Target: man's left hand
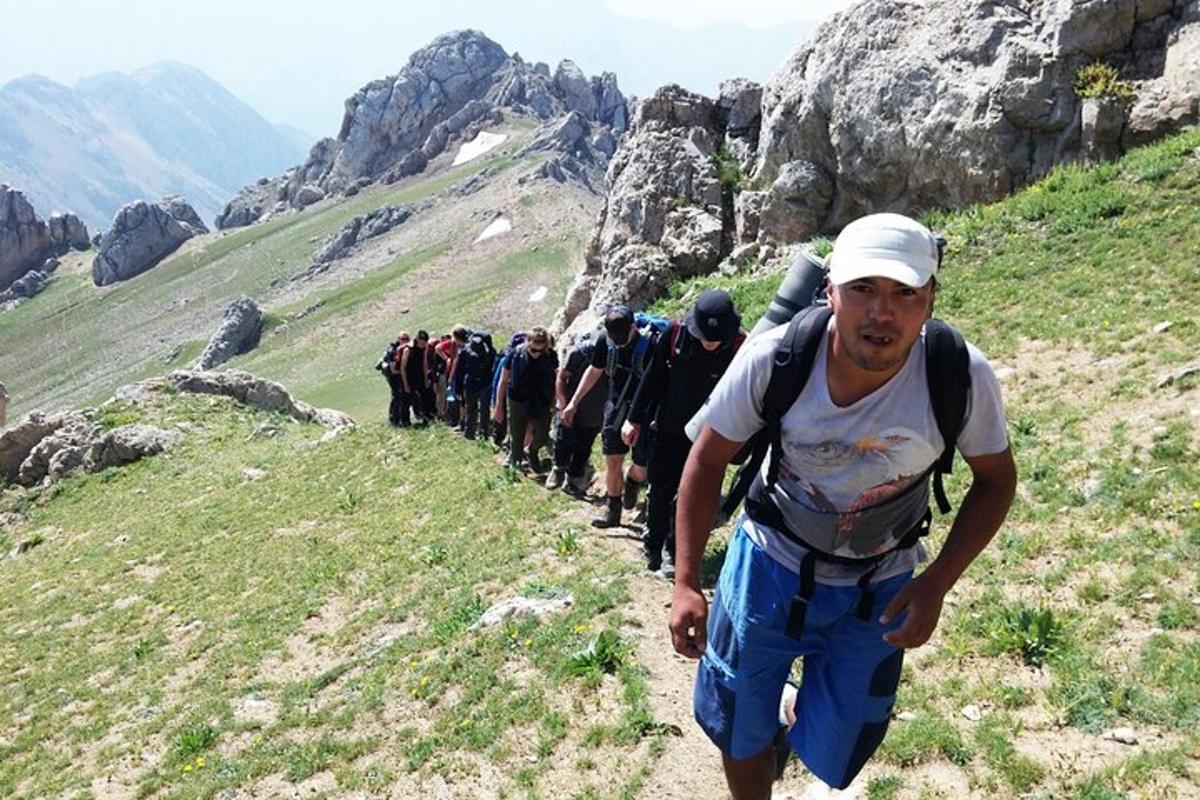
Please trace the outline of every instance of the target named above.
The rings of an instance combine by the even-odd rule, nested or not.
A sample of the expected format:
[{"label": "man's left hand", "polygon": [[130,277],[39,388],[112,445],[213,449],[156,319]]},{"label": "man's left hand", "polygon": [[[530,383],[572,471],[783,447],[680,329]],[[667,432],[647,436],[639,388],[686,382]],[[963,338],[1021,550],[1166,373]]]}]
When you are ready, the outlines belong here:
[{"label": "man's left hand", "polygon": [[912,580],[898,591],[880,617],[879,622],[885,626],[902,613],[907,613],[904,621],[898,629],[884,634],[883,638],[895,647],[904,648],[916,648],[926,643],[935,629],[941,613],[945,592],[922,575]]}]

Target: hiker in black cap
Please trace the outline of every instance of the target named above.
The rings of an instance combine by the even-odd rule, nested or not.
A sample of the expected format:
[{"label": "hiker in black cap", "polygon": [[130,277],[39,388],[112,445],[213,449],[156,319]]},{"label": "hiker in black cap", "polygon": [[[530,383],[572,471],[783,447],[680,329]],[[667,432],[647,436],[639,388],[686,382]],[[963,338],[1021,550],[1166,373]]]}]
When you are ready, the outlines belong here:
[{"label": "hiker in black cap", "polygon": [[651,425],[652,434],[648,469],[649,489],[646,530],[642,541],[650,571],[662,570],[665,577],[673,577],[675,546],[671,531],[675,499],[683,469],[692,444],[683,428],[705,402],[731,362],[745,336],[740,329],[740,317],[729,294],[722,290],[709,290],[700,295],[685,323],[673,322],[656,346],[652,362],[636,394],[629,416],[622,429],[622,439],[631,446],[651,434],[645,427]]},{"label": "hiker in black cap", "polygon": [[562,414],[563,420],[570,426],[584,399],[603,374],[609,377],[609,393],[601,435],[602,451],[605,456],[606,509],[602,515],[593,520],[593,525],[603,528],[619,526],[622,508],[632,509],[636,504],[638,491],[646,479],[646,466],[648,462],[648,442],[638,442],[633,447],[632,463],[627,478],[623,474],[624,458],[631,448],[622,441],[620,432],[639,384],[653,354],[652,340],[638,330],[632,310],[623,304],[608,310],[604,320],[605,334],[597,340],[591,364]]}]

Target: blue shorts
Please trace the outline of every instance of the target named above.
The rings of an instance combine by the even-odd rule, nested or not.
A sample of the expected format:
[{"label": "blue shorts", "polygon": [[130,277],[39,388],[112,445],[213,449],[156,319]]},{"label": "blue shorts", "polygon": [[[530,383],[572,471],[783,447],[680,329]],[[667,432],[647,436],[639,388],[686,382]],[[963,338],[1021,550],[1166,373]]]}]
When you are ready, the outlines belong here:
[{"label": "blue shorts", "polygon": [[798,720],[788,734],[790,744],[811,773],[836,789],[847,787],[882,742],[887,729],[902,668],[903,651],[881,639],[885,631],[900,627],[903,615],[885,627],[876,621],[896,592],[912,577],[910,572],[872,584],[873,606],[869,622],[858,617],[859,587],[816,584],[799,639],[787,633],[788,616],[801,576],[773,560],[738,527],[730,543],[708,620],[707,649],[699,665],[694,694],[694,716],[711,740],[731,759],[746,759],[767,748],[779,727],[779,702],[794,659],[803,657],[803,671],[795,708]]}]

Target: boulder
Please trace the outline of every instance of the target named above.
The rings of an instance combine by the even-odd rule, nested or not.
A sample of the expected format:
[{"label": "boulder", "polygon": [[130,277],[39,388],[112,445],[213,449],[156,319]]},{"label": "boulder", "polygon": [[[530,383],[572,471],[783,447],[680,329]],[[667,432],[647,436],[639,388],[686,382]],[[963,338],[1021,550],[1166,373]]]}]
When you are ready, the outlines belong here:
[{"label": "boulder", "polygon": [[304,184],[295,195],[295,205],[299,208],[304,208],[325,198],[325,193],[321,188],[313,184]]},{"label": "boulder", "polygon": [[833,182],[824,169],[815,163],[804,161],[794,161],[782,166],[770,190],[766,193],[761,206],[760,229],[768,230],[775,241],[794,242],[802,241],[824,227],[825,217],[830,207],[834,190]]},{"label": "boulder", "polygon": [[48,416],[35,411],[15,426],[0,433],[0,481],[29,487],[53,483],[74,471],[95,472],[106,468],[126,465],[147,456],[159,454],[174,446],[182,437],[177,431],[167,431],[141,424],[129,424],[106,431],[96,423],[90,411],[72,411]]},{"label": "boulder", "polygon": [[45,289],[51,279],[48,273],[38,270],[34,270],[26,273],[11,284],[8,288],[0,293],[0,309],[7,307],[14,307],[24,300],[31,298]]},{"label": "boulder", "polygon": [[694,206],[668,212],[665,219],[664,230],[660,245],[678,275],[684,277],[706,274],[714,270],[720,261],[723,227],[720,215],[710,213]]},{"label": "boulder", "polygon": [[118,398],[135,399],[144,394],[159,391],[168,386],[182,392],[228,396],[242,404],[270,412],[279,412],[302,422],[314,422],[330,429],[340,431],[354,427],[355,421],[341,412],[329,409],[319,409],[296,399],[281,385],[243,371],[233,370],[219,372],[178,370],[173,372],[164,380],[154,380],[124,388],[118,392]]},{"label": "boulder", "polygon": [[198,369],[207,370],[219,365],[238,355],[248,352],[257,346],[262,335],[264,314],[261,308],[250,298],[243,296],[235,300],[227,307],[220,325],[214,333],[197,361]]},{"label": "boulder", "polygon": [[172,217],[183,225],[192,229],[194,234],[208,233],[209,230],[198,214],[182,195],[170,195],[159,200],[159,205]]},{"label": "boulder", "polygon": [[357,216],[349,220],[334,234],[329,237],[316,252],[313,257],[314,264],[323,264],[344,257],[352,247],[361,242],[388,232],[406,221],[412,214],[412,209],[407,206],[385,206],[365,214]]},{"label": "boulder", "polygon": [[21,466],[31,452],[44,438],[57,430],[66,423],[62,414],[49,415],[34,411],[14,425],[0,432],[0,480],[7,483],[16,483],[20,474]]},{"label": "boulder", "polygon": [[60,253],[65,252],[69,249],[84,250],[88,249],[90,245],[90,240],[86,226],[78,216],[72,213],[54,212],[47,221],[48,232],[55,251]]},{"label": "boulder", "polygon": [[[772,241],[797,241],[821,231],[834,232],[859,215],[884,210],[913,213],[995,200],[1046,174],[1056,164],[1088,157],[1113,157],[1130,146],[1198,122],[1197,38],[1200,19],[1195,3],[1131,0],[1051,0],[1027,5],[976,0],[914,3],[903,0],[868,0],[832,17],[789,57],[763,91],[761,130],[753,178],[760,185],[773,185],[787,164],[808,163],[824,172],[834,190],[808,203],[800,218],[785,214],[764,215],[761,238]],[[1099,59],[1111,64],[1133,89],[1138,100],[1123,109],[1099,104],[1088,110],[1073,88],[1078,69]]]},{"label": "boulder", "polygon": [[154,267],[196,233],[192,228],[181,223],[159,205],[139,200],[121,207],[101,242],[98,254],[93,261],[92,270],[93,281],[98,286],[104,286],[133,277]]},{"label": "boulder", "polygon": [[86,471],[97,471],[103,469],[122,466],[146,457],[160,454],[168,450],[180,441],[182,435],[177,431],[169,431],[142,424],[131,424],[118,427],[104,434],[90,446],[82,465]]},{"label": "boulder", "polygon": [[41,265],[52,249],[52,242],[47,225],[36,214],[32,206],[22,192],[5,184],[0,184],[0,289],[4,289],[31,269]]}]

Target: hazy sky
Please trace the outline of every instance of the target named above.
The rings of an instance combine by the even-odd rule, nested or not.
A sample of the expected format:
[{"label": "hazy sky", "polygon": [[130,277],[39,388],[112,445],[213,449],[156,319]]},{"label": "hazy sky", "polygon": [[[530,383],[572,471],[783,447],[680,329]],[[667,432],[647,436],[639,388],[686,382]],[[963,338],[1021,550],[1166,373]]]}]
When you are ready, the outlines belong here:
[{"label": "hazy sky", "polygon": [[163,60],[181,61],[203,70],[272,121],[291,123],[316,136],[334,134],[340,122],[344,99],[367,82],[399,71],[411,53],[445,31],[469,27],[481,30],[510,52],[519,51],[527,61],[557,62],[570,57],[588,74],[614,71],[625,93],[645,96],[658,86],[672,81],[711,95],[719,78],[741,76],[764,81],[819,20],[851,4],[851,0],[519,0],[499,3],[482,0],[437,0],[385,2],[381,0],[208,0],[198,4],[164,5],[162,0],[56,0],[50,12],[45,5],[0,0],[0,83],[34,72],[69,85],[82,76],[113,70],[126,72]]}]

